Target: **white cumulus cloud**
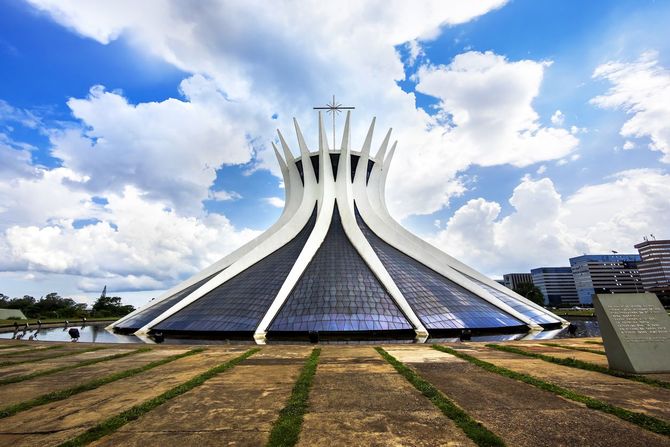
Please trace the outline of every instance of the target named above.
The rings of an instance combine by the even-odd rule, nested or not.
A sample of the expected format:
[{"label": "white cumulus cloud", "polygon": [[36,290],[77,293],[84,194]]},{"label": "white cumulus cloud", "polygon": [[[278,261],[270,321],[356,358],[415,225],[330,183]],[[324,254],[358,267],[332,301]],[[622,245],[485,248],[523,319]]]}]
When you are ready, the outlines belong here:
[{"label": "white cumulus cloud", "polygon": [[554,114],[551,117],[551,123],[557,127],[561,127],[564,123],[565,119],[565,115],[559,110],[556,110]]},{"label": "white cumulus cloud", "polygon": [[236,229],[223,215],[209,214],[199,218],[183,216],[158,201],[148,201],[143,193],[129,185],[122,193],[108,195],[108,202],[96,214],[99,218],[96,223],[77,229],[72,218],[61,218],[45,225],[15,225],[5,229],[4,238],[3,268],[10,264],[12,270],[27,270],[52,273],[65,273],[76,276],[82,276],[82,287],[87,284],[86,290],[99,290],[101,285],[114,283],[117,289],[150,288],[159,288],[194,273],[250,239],[258,233],[254,231]]},{"label": "white cumulus cloud", "polygon": [[533,180],[527,177],[516,187],[509,201],[513,208],[512,213],[501,218],[501,205],[481,198],[471,200],[457,210],[448,222],[445,229],[434,236],[432,242],[454,256],[492,275],[499,275],[512,271],[526,271],[535,267],[568,265],[568,258],[586,253],[608,253],[612,250],[635,253],[634,244],[640,241],[643,235],[651,233],[670,238],[670,234],[662,234],[670,228],[670,175],[658,170],[640,169],[620,172],[605,182],[580,188],[573,194],[564,198],[556,190],[554,183],[548,178]]},{"label": "white cumulus cloud", "polygon": [[186,100],[172,98],[159,102],[131,104],[119,93],[106,91],[102,86],[93,86],[88,97],[83,99],[70,98],[68,105],[81,125],[51,132],[52,154],[63,161],[65,165],[88,178],[84,185],[90,192],[111,191],[121,192],[126,185],[133,185],[148,193],[149,197],[168,201],[174,206],[194,212],[200,208],[200,202],[208,197],[208,191],[216,176],[215,170],[223,165],[248,163],[252,158],[252,145],[246,135],[262,133],[254,120],[238,116],[236,111],[243,107],[231,104],[212,82],[199,74],[182,81],[180,88]]},{"label": "white cumulus cloud", "polygon": [[[620,130],[620,134],[625,138],[639,138],[648,137],[650,141],[649,145],[651,149],[662,153],[661,162],[670,163],[670,70],[660,65],[658,59],[658,52],[650,51],[642,54],[637,61],[633,62],[612,61],[598,66],[593,73],[594,78],[607,80],[611,85],[606,93],[592,99],[591,103],[601,108],[620,109],[626,112],[630,117],[623,125]],[[626,141],[624,149],[633,148]]]},{"label": "white cumulus cloud", "polygon": [[277,197],[267,197],[263,199],[264,202],[274,207],[280,208],[284,208],[285,203],[284,199]]}]

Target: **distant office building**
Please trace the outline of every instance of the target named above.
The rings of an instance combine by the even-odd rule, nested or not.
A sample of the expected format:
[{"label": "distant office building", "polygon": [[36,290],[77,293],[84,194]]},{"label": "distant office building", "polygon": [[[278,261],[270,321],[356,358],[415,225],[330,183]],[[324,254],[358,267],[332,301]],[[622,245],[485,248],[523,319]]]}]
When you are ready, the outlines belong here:
[{"label": "distant office building", "polygon": [[496,282],[501,285],[505,286],[505,281],[502,279],[495,279],[495,283]]},{"label": "distant office building", "polygon": [[592,295],[598,293],[630,293],[643,292],[643,288],[638,270],[638,264],[641,260],[640,255],[630,254],[614,254],[610,255],[585,255],[569,259],[580,304],[592,304]]},{"label": "distant office building", "polygon": [[545,299],[545,305],[556,306],[571,306],[579,304],[579,300],[571,267],[539,267],[531,270],[532,280],[533,284],[541,290]]},{"label": "distant office building", "polygon": [[644,290],[649,292],[656,293],[659,297],[670,295],[670,240],[648,240],[633,246],[639,251],[642,261],[638,265],[639,272]]},{"label": "distant office building", "polygon": [[512,290],[516,289],[519,284],[526,283],[533,283],[532,277],[530,273],[509,273],[503,275],[503,285]]}]

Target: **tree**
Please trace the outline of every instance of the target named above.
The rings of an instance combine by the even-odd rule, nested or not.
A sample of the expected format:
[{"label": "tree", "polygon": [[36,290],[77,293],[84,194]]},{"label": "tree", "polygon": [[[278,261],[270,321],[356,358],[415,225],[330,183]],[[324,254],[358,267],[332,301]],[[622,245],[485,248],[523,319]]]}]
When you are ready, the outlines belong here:
[{"label": "tree", "polygon": [[92,309],[92,315],[98,317],[119,317],[124,316],[136,309],[131,305],[121,305],[121,297],[109,297],[102,294],[96,301]]},{"label": "tree", "polygon": [[60,296],[56,292],[52,292],[33,304],[34,305],[28,307],[28,312],[32,318],[48,317],[49,318],[77,318],[85,316],[85,310],[80,306],[71,298],[64,298]]},{"label": "tree", "polygon": [[518,284],[514,291],[520,295],[539,305],[544,305],[544,297],[540,289],[532,283],[526,283],[528,282]]}]

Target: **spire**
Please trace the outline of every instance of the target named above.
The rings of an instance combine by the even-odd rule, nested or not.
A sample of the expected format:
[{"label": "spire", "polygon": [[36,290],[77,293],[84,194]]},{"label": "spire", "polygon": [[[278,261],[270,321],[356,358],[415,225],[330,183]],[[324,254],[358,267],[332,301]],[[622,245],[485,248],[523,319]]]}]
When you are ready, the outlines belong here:
[{"label": "spire", "polygon": [[380,148],[375,156],[376,160],[381,163],[384,159],[390,138],[392,130],[392,128],[389,128]]}]

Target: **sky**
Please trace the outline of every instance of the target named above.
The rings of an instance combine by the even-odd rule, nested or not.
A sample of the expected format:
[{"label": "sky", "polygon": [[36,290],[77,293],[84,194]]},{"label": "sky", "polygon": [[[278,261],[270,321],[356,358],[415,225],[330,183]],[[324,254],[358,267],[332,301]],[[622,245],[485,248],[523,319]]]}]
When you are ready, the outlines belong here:
[{"label": "sky", "polygon": [[633,246],[645,236],[670,237],[670,1],[481,0],[297,2],[148,0],[144,1],[30,0],[0,3],[0,294],[42,296],[54,291],[90,303],[106,284],[110,293],[138,306],[263,232],[281,215],[284,193],[271,145],[279,127],[298,154],[291,118],[297,118],[312,149],[317,143],[315,106],[324,105],[335,94],[339,103],[354,106],[352,143],[360,146],[372,118],[377,118],[374,146],[378,148],[388,127],[399,144],[388,179],[387,198],[391,214],[414,233],[492,277],[542,266],[568,266],[568,258],[586,253],[635,253]]}]

